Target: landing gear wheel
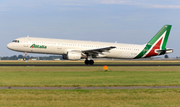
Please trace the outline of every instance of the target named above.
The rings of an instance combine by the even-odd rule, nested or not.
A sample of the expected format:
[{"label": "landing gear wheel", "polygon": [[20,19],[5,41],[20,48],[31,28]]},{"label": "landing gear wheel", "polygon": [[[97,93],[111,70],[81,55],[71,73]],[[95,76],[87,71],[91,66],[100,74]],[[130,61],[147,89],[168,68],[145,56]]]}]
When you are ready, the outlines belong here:
[{"label": "landing gear wheel", "polygon": [[26,58],[23,58],[23,61],[26,61]]},{"label": "landing gear wheel", "polygon": [[87,65],[93,65],[94,63],[94,61],[92,60],[86,60],[83,62]]},{"label": "landing gear wheel", "polygon": [[89,62],[90,65],[93,65],[94,63],[93,59],[92,61],[91,59]]},{"label": "landing gear wheel", "polygon": [[87,65],[88,65],[90,61],[89,60],[85,60],[85,62],[83,62]]}]

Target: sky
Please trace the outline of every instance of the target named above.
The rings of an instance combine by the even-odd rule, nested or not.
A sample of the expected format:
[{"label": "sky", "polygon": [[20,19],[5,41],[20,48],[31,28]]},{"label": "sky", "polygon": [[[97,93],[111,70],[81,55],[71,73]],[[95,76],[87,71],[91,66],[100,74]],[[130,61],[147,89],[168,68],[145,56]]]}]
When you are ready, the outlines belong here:
[{"label": "sky", "polygon": [[[13,40],[20,37],[25,37],[29,35],[31,37],[39,37],[48,38],[65,39],[86,40],[91,41],[114,42],[122,43],[139,44],[144,44],[148,42],[165,24],[169,24],[173,26],[172,27],[167,45],[167,48],[171,48],[174,49],[174,53],[168,54],[171,57],[180,57],[180,47],[179,49],[180,41],[180,13],[179,15],[180,7],[180,1],[178,0],[125,0],[0,0],[0,45],[1,47],[0,52],[0,56],[11,56],[20,54],[24,55],[24,53],[12,51],[7,49],[6,45]],[[33,56],[40,56],[43,54],[27,54]]]}]

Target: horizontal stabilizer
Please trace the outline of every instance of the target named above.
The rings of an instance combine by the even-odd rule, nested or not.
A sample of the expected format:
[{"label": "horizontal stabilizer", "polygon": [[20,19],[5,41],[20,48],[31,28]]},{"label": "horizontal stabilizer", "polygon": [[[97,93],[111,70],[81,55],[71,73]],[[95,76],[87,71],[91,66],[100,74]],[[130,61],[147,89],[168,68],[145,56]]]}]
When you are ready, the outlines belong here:
[{"label": "horizontal stabilizer", "polygon": [[173,52],[173,49],[167,49],[165,50],[156,50],[157,54],[158,52],[160,56],[161,55],[171,53]]}]

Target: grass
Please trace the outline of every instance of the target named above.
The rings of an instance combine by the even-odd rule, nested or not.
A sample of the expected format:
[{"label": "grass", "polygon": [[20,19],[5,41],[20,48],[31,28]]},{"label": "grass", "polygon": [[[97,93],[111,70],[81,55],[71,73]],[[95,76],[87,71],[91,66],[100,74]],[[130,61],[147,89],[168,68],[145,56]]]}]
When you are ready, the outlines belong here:
[{"label": "grass", "polygon": [[180,100],[180,90],[178,89],[135,89],[133,90],[1,90],[0,93],[0,106],[11,107],[42,107],[94,107],[179,107],[180,105],[179,98]]},{"label": "grass", "polygon": [[[25,86],[29,87],[36,86],[40,87],[49,86],[161,86],[176,85],[180,85],[180,66],[170,67],[163,67],[159,66],[153,67],[109,67],[109,71],[103,71],[103,67],[95,67],[91,66],[85,67],[26,67],[0,67],[0,86],[18,86],[22,87]],[[9,89],[7,90],[0,90],[0,106],[5,107],[68,107],[153,107],[179,107],[180,105],[179,98],[180,100],[180,89],[141,89],[105,90],[42,90],[15,90]]]},{"label": "grass", "polygon": [[51,87],[69,87],[74,86],[87,87],[94,86],[92,87],[98,86],[102,87],[103,86],[175,86],[180,85],[180,67],[176,66],[177,67],[109,67],[109,71],[103,71],[103,67],[0,67],[0,86],[8,86],[12,87],[16,86],[25,87],[23,86],[30,87],[46,87],[44,86]]}]

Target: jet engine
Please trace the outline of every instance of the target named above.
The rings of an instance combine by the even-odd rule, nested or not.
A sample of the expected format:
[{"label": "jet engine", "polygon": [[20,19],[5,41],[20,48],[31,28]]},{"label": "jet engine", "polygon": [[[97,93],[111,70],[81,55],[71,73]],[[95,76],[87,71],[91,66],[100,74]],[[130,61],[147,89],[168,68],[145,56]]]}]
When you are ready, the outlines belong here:
[{"label": "jet engine", "polygon": [[63,59],[74,60],[80,60],[82,56],[81,53],[81,51],[77,50],[71,50],[73,51],[68,51],[67,54],[63,55]]}]

